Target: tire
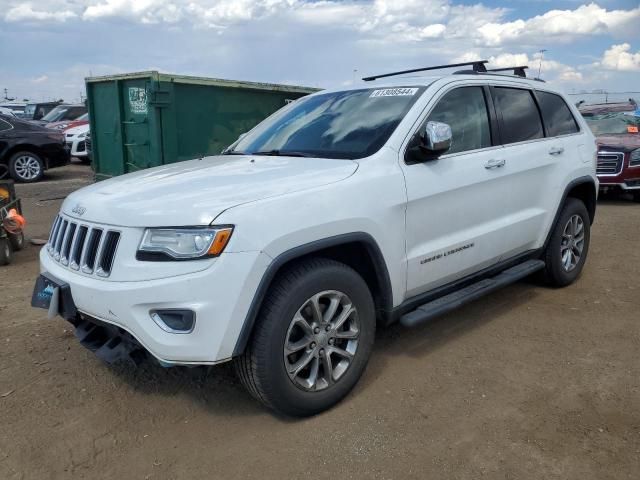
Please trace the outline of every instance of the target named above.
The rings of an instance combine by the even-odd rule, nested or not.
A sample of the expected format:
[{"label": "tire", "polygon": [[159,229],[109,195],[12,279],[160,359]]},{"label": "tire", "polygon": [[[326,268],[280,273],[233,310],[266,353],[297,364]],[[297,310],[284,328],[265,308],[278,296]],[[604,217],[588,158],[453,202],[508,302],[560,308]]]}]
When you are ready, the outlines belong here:
[{"label": "tire", "polygon": [[0,266],[8,265],[12,259],[12,254],[13,254],[10,242],[7,238],[0,238]]},{"label": "tire", "polygon": [[[241,381],[251,395],[268,407],[284,415],[299,417],[314,415],[331,407],[344,398],[355,385],[365,370],[374,342],[376,324],[374,303],[366,283],[356,271],[344,264],[325,258],[306,259],[287,268],[276,277],[265,297],[251,338],[245,352],[235,359],[235,370]],[[340,328],[333,330],[343,314],[351,311],[350,306],[355,307],[355,312],[349,315]],[[315,304],[319,306],[321,317],[312,315],[313,298],[319,299]],[[294,353],[285,355],[285,343],[299,349]],[[306,365],[296,376],[293,365]],[[342,356],[347,349],[354,355],[350,358]],[[334,305],[334,316],[329,313],[330,305]],[[328,356],[332,369],[325,367]],[[304,344],[304,348],[295,347]]]},{"label": "tire", "polygon": [[19,251],[23,249],[25,245],[25,239],[24,234],[22,231],[21,233],[15,234],[7,233],[7,236],[13,250],[14,251]]},{"label": "tire", "polygon": [[86,165],[90,165],[91,164],[91,160],[88,156],[84,156],[82,157],[78,157],[78,158],[82,164]]},{"label": "tire", "polygon": [[12,155],[9,161],[9,172],[11,176],[16,182],[29,183],[33,183],[41,180],[44,174],[44,163],[38,154],[28,151],[21,151]]},{"label": "tire", "polygon": [[[581,272],[587,257],[590,241],[590,218],[587,210],[583,202],[575,198],[570,197],[566,201],[552,234],[543,256],[545,262],[544,277],[547,284],[556,287],[563,287],[572,283],[577,279]],[[582,238],[582,241],[576,241],[575,238]]]},{"label": "tire", "polygon": [[637,192],[637,191],[633,193],[633,199],[635,202],[640,203],[640,192]]}]

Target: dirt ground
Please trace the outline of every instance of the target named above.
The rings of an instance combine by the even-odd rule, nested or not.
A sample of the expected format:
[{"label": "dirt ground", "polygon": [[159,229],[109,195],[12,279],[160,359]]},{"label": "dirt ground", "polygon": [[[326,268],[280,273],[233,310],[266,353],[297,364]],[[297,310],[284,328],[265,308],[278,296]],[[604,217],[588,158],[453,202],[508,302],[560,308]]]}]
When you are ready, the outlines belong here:
[{"label": "dirt ground", "polygon": [[[0,479],[120,478],[125,479],[333,478],[420,479],[636,479],[640,477],[640,205],[621,200],[600,201],[589,260],[580,281],[566,289],[552,290],[527,282],[516,284],[418,329],[406,330],[398,326],[379,332],[371,362],[361,382],[347,399],[330,411],[309,420],[280,419],[256,403],[243,391],[228,365],[208,369],[164,368],[148,364],[138,369],[109,368],[76,342],[69,324],[59,318],[48,322],[44,312],[30,308],[30,298],[38,267],[36,246],[17,253],[11,266],[0,268]],[[23,199],[30,237],[45,237],[63,196],[91,180],[88,167],[74,165],[51,171],[45,183],[17,187]]]}]

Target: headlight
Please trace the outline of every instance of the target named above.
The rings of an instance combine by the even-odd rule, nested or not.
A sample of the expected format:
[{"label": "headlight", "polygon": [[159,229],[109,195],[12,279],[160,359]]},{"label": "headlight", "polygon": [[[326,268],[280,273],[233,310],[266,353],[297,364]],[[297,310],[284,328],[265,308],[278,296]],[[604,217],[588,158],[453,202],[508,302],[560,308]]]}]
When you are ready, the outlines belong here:
[{"label": "headlight", "polygon": [[640,166],[640,148],[639,148],[637,149],[636,149],[631,152],[630,161],[630,166]]},{"label": "headlight", "polygon": [[137,255],[138,260],[184,260],[218,256],[222,253],[230,238],[233,230],[233,226],[202,228],[150,228],[145,230]]},{"label": "headlight", "polygon": [[82,132],[84,133],[79,134],[78,137],[80,139],[82,139],[86,137],[86,132]]}]

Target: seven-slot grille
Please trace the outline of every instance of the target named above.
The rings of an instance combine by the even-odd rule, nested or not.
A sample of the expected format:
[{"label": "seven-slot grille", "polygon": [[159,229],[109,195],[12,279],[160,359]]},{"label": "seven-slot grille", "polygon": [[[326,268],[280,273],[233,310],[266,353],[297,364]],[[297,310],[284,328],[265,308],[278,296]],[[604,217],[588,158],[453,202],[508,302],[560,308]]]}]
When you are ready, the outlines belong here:
[{"label": "seven-slot grille", "polygon": [[597,161],[597,175],[617,175],[622,171],[624,155],[622,152],[598,152]]},{"label": "seven-slot grille", "polygon": [[117,246],[120,238],[120,232],[78,223],[58,215],[54,222],[46,248],[53,259],[64,266],[90,275],[95,274],[101,277],[109,277],[114,263]]}]

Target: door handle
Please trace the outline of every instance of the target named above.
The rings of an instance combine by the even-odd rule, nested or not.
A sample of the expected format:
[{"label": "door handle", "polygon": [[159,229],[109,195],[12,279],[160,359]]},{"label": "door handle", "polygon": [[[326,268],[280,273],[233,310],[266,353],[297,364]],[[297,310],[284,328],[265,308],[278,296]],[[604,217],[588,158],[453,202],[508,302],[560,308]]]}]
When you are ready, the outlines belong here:
[{"label": "door handle", "polygon": [[487,169],[493,169],[503,167],[506,163],[507,162],[503,159],[490,159],[485,163],[484,167]]},{"label": "door handle", "polygon": [[549,154],[552,155],[559,155],[563,153],[564,152],[564,148],[562,147],[553,147],[549,150]]}]

